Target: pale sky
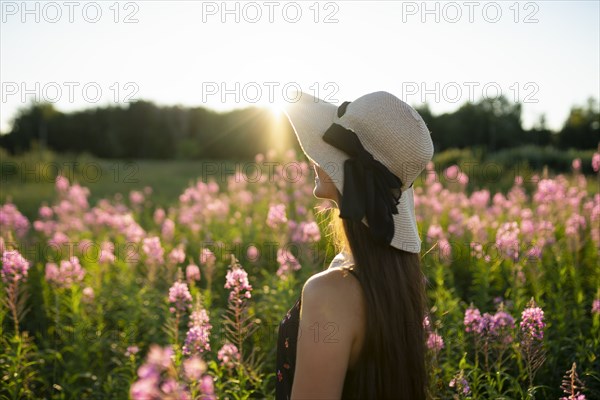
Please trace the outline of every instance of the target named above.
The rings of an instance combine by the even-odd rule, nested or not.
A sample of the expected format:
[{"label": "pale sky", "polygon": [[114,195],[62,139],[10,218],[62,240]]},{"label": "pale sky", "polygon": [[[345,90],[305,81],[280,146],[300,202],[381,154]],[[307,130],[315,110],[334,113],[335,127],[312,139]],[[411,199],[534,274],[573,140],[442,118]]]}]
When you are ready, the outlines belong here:
[{"label": "pale sky", "polygon": [[1,1],[0,78],[2,85],[0,128],[5,133],[15,112],[35,98],[52,101],[58,109],[65,111],[142,99],[165,105],[204,106],[223,111],[252,105],[277,105],[287,100],[284,88],[297,88],[338,104],[377,90],[389,91],[415,107],[427,101],[434,113],[452,111],[471,98],[477,102],[482,96],[494,97],[498,89],[512,100],[527,101],[523,106],[523,124],[528,129],[545,112],[550,129],[559,129],[573,104],[584,105],[588,97],[600,98],[600,1],[470,2],[402,2],[386,1],[290,2],[286,1],[226,2],[196,1],[68,2],[39,2]]}]

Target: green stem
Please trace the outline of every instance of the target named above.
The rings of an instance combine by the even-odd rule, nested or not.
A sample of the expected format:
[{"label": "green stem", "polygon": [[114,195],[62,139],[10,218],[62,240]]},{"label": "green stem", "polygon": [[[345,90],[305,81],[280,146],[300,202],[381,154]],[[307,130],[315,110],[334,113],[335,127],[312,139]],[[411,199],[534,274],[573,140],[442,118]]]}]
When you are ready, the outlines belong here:
[{"label": "green stem", "polygon": [[178,347],[178,337],[179,325],[180,317],[179,310],[176,310],[176,315],[175,322],[174,333],[175,337],[174,338],[175,346]]},{"label": "green stem", "polygon": [[242,350],[243,340],[242,336],[241,316],[241,312],[240,305],[236,303],[235,310],[235,315],[236,331],[238,346],[240,357],[241,360],[242,358]]},{"label": "green stem", "polygon": [[13,318],[15,334],[15,337],[19,337],[19,321],[17,307],[17,298],[18,282],[15,282],[8,286],[9,302],[11,311]]}]

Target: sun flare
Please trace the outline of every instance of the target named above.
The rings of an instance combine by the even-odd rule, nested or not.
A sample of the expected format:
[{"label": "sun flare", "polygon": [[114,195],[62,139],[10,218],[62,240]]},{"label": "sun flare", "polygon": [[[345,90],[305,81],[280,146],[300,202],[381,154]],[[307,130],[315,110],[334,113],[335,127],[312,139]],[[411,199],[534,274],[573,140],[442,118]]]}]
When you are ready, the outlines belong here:
[{"label": "sun flare", "polygon": [[283,114],[283,105],[278,102],[275,101],[271,102],[266,102],[260,106],[264,108],[269,111],[272,116],[273,117],[279,119]]}]

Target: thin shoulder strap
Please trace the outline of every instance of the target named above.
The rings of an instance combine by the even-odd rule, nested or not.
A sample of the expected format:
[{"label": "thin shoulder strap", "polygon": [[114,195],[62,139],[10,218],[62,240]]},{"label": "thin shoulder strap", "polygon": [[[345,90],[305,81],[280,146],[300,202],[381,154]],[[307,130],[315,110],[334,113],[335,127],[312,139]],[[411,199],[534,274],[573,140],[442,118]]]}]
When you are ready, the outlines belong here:
[{"label": "thin shoulder strap", "polygon": [[360,279],[358,277],[358,273],[352,268],[347,268],[347,272],[348,271],[353,275],[360,281]]}]

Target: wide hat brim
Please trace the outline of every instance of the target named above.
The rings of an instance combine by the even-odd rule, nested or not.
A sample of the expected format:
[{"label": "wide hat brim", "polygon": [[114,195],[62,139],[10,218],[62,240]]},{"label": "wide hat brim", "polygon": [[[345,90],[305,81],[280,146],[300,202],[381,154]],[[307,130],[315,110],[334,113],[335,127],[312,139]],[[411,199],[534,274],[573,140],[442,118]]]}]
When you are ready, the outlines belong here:
[{"label": "wide hat brim", "polygon": [[[343,120],[337,117],[338,106],[303,92],[298,94],[299,100],[287,104],[284,111],[292,126],[303,151],[309,160],[321,167],[331,178],[336,187],[343,196],[344,172],[344,162],[349,158],[347,154],[325,142],[322,137],[333,122],[344,126]],[[414,192],[412,187],[404,190],[397,206],[398,214],[393,214],[394,226],[394,235],[390,245],[396,248],[412,253],[420,253],[422,242],[419,235],[414,206]],[[365,217],[363,221],[368,227],[368,222]],[[360,137],[360,132],[356,134]]]}]

